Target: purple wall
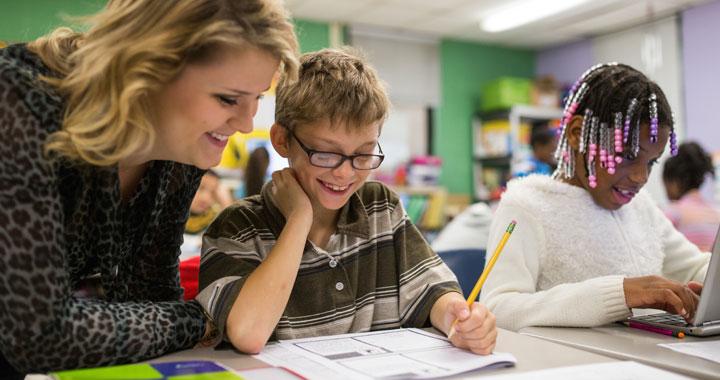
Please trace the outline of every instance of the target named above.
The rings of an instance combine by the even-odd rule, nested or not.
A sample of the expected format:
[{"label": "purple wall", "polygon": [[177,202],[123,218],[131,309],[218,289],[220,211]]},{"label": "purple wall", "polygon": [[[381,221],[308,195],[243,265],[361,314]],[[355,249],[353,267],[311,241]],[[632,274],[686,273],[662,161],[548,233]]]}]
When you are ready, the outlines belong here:
[{"label": "purple wall", "polygon": [[686,139],[698,140],[708,151],[720,151],[720,96],[720,51],[717,46],[720,36],[720,0],[709,3],[682,12],[682,31],[683,65],[686,125]]},{"label": "purple wall", "polygon": [[591,39],[568,44],[540,51],[537,56],[536,71],[536,75],[544,75],[551,74],[562,84],[571,84],[586,70],[594,64]]}]

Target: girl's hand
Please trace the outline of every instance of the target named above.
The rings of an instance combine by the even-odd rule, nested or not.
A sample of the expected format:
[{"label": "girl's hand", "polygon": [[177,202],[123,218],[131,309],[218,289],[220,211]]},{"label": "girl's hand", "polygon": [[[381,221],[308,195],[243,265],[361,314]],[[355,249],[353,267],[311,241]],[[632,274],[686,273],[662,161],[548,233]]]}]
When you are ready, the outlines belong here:
[{"label": "girl's hand", "polygon": [[651,308],[664,310],[668,312],[680,315],[689,323],[693,320],[699,300],[698,294],[703,287],[697,283],[685,285],[656,275],[631,278],[625,278],[623,284],[626,302],[627,306],[631,308]]},{"label": "girl's hand", "polygon": [[272,174],[272,183],[270,191],[272,192],[276,205],[288,221],[292,217],[301,217],[306,220],[312,221],[313,215],[312,206],[308,196],[299,184],[292,168],[286,168],[276,171]]},{"label": "girl's hand", "polygon": [[691,281],[687,283],[688,288],[693,291],[693,292],[699,296],[700,296],[703,288],[703,284],[699,282],[695,281]]},{"label": "girl's hand", "polygon": [[492,353],[496,343],[497,336],[497,332],[495,316],[482,304],[475,302],[469,309],[466,302],[462,300],[452,300],[449,304],[446,310],[445,321],[450,324],[457,319],[457,321],[449,334],[449,338],[452,344],[457,347],[469,350],[476,354],[487,355]]}]

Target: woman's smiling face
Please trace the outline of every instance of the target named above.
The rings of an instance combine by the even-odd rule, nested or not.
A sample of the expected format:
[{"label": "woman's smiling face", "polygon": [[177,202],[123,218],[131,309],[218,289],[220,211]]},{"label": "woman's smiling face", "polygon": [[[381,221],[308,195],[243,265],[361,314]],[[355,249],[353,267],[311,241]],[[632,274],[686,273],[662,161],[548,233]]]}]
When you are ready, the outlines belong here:
[{"label": "woman's smiling face", "polygon": [[157,115],[156,131],[158,136],[151,152],[151,159],[171,160],[205,169],[218,164],[229,136],[237,132],[250,133],[253,128],[253,121],[262,93],[270,87],[272,78],[279,65],[279,60],[266,51],[250,46],[242,48],[225,47],[212,61],[187,65],[176,79],[164,86],[152,99]]}]

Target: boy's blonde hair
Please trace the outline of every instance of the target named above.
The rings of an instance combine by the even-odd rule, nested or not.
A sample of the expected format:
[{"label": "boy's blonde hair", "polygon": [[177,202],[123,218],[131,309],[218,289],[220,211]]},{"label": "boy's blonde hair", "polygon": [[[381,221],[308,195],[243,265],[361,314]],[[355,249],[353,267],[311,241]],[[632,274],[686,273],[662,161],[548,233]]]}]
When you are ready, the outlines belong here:
[{"label": "boy's blonde hair", "polygon": [[151,148],[155,137],[154,114],[149,103],[149,97],[178,76],[187,63],[203,63],[216,57],[218,51],[225,47],[239,48],[256,47],[270,53],[281,61],[285,76],[293,80],[297,71],[297,40],[285,9],[277,0],[111,0],[103,11],[88,18],[91,27],[87,33],[78,33],[62,27],[28,45],[49,68],[60,75],[59,79],[43,78],[58,89],[67,100],[62,129],[51,135],[45,146],[46,153],[55,152],[63,156],[97,165],[112,165],[133,154]]},{"label": "boy's blonde hair", "polygon": [[300,67],[297,81],[292,81],[285,75],[281,76],[276,91],[276,106],[275,119],[278,124],[291,130],[300,125],[315,122],[327,118],[333,126],[342,122],[350,128],[362,128],[379,121],[384,121],[390,105],[383,82],[379,79],[377,73],[356,50],[346,47],[339,49],[325,49],[300,56]]}]

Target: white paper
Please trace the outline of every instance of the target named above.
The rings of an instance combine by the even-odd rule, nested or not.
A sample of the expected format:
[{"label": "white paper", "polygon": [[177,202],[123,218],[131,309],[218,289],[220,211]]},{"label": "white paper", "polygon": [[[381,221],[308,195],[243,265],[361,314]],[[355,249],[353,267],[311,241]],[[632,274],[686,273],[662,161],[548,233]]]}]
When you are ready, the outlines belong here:
[{"label": "white paper", "polygon": [[708,360],[720,363],[720,340],[713,341],[703,341],[683,343],[659,344],[658,345],[684,354],[699,357]]},{"label": "white paper", "polygon": [[483,380],[574,380],[578,379],[589,380],[605,380],[609,379],[618,380],[682,380],[691,378],[631,361],[624,361],[622,362],[612,362],[564,367],[512,374],[483,377]]},{"label": "white paper", "polygon": [[485,356],[477,355],[455,347],[444,337],[418,329],[397,329],[391,330],[281,341],[267,346],[256,358],[273,365],[285,367],[309,379],[323,379],[336,378],[345,380],[358,379],[420,379],[447,376],[481,368],[513,365],[517,360],[509,353],[496,353]]},{"label": "white paper", "polygon": [[301,379],[301,378],[282,368],[278,367],[267,367],[263,368],[259,368],[244,370],[240,370],[234,371],[243,377],[243,379],[252,380],[297,380]]}]

